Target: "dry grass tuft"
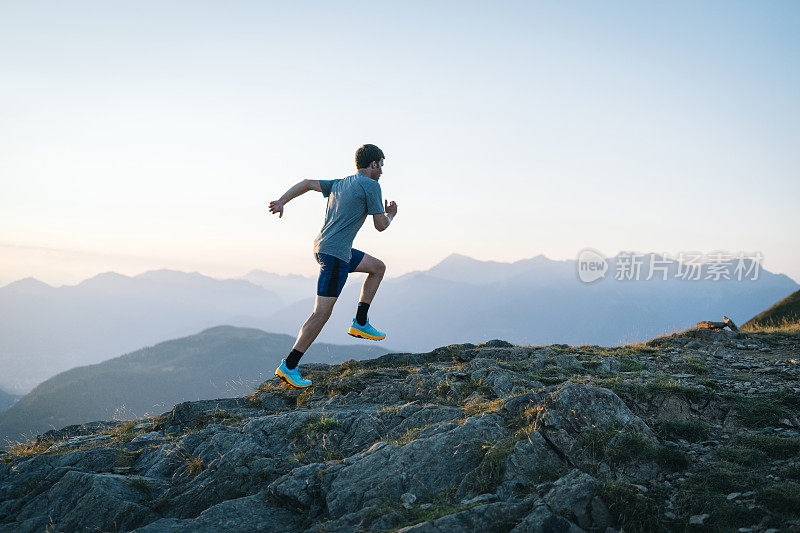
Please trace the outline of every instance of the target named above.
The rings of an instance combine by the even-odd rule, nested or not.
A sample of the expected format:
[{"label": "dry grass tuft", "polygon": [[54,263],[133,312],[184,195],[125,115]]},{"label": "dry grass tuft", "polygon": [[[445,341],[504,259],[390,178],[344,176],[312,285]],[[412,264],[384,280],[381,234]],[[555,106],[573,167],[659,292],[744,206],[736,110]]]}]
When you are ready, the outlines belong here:
[{"label": "dry grass tuft", "polygon": [[27,457],[45,452],[57,441],[53,439],[49,439],[39,442],[34,439],[27,442],[19,442],[14,444],[8,448],[6,457],[0,458],[0,462],[10,462],[20,458]]},{"label": "dry grass tuft", "polygon": [[755,326],[749,325],[742,326],[741,330],[747,332],[761,332],[768,333],[772,332],[795,333],[800,333],[800,318],[795,317],[793,318],[785,317],[781,322],[775,325],[766,326],[758,325]]}]

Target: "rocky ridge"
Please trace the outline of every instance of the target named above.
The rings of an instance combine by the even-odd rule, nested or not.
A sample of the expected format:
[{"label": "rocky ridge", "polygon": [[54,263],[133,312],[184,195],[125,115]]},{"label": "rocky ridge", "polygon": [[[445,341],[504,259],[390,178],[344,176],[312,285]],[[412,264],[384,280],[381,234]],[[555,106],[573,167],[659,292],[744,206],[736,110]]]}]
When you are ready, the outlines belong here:
[{"label": "rocky ridge", "polygon": [[276,380],[265,382],[249,397],[181,403],[163,415],[131,422],[97,422],[50,431],[0,456],[0,532],[35,531],[401,531],[406,532],[513,531],[800,531],[800,332],[685,331],[636,345],[607,348],[596,346],[514,346],[504,341],[446,346],[424,354],[395,354],[339,365],[301,365],[301,371],[315,382],[313,389],[293,390]]}]

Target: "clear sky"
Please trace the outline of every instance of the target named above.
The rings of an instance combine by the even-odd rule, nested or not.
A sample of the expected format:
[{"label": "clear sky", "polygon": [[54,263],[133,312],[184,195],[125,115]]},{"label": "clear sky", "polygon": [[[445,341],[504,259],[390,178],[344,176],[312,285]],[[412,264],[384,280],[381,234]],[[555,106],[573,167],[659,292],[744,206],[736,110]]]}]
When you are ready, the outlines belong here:
[{"label": "clear sky", "polygon": [[325,199],[313,191],[288,204],[282,220],[265,207],[301,178],[332,179],[354,173],[354,149],[367,142],[379,145],[387,156],[381,183],[385,198],[398,202],[398,217],[388,231],[378,234],[367,220],[354,245],[386,261],[389,276],[429,267],[454,251],[480,259],[511,261],[541,254],[556,259],[573,258],[586,246],[612,256],[621,250],[666,252],[761,251],[765,268],[800,279],[800,3],[796,2],[235,2],[135,2],[0,2],[0,285],[31,275],[53,284],[71,283],[109,269],[130,275],[161,267],[200,272],[217,277],[236,277],[254,268],[280,273],[314,274],[313,240],[323,221]]}]

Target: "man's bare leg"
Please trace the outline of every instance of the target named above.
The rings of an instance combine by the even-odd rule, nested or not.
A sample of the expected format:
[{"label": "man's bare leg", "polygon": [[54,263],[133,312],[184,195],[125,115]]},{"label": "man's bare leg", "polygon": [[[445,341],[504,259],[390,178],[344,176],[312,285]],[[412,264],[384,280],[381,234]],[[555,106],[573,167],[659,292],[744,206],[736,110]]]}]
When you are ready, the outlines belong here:
[{"label": "man's bare leg", "polygon": [[385,273],[386,267],[382,261],[366,253],[354,272],[364,272],[368,274],[363,284],[361,294],[359,301],[367,304],[371,303],[377,291]]},{"label": "man's bare leg", "polygon": [[317,337],[330,317],[337,297],[328,297],[316,295],[315,310],[302,326],[295,344],[294,343],[293,349],[304,353],[311,345]]}]

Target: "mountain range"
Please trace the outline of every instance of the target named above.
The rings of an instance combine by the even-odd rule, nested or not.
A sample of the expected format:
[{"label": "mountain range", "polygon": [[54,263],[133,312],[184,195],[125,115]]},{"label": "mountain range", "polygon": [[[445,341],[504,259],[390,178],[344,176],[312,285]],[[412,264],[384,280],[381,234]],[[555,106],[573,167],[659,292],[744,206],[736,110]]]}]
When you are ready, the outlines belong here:
[{"label": "mountain range", "polygon": [[[607,260],[607,277],[588,284],[578,278],[576,260],[551,260],[542,255],[514,262],[481,261],[454,253],[429,269],[385,278],[370,308],[370,323],[388,333],[385,342],[394,350],[422,352],[452,342],[479,342],[500,337],[519,344],[562,343],[612,345],[637,341],[690,326],[701,320],[720,320],[724,314],[740,324],[800,288],[790,277],[760,269],[757,279],[712,279],[708,265],[701,270],[698,281],[679,278],[679,264],[651,253],[643,257],[641,280],[615,279],[626,258],[622,253]],[[255,269],[240,279],[218,280],[196,273],[161,270],[130,277],[107,272],[73,286],[53,287],[31,278],[0,288],[0,363],[4,367],[0,387],[21,395],[51,376],[76,366],[96,363],[146,345],[186,335],[221,324],[254,328],[294,336],[313,308],[317,278],[294,275],[282,276]],[[351,343],[347,330],[355,311],[364,274],[351,274],[332,316],[317,340],[337,344]],[[651,265],[664,259],[667,279],[645,279]]]},{"label": "mountain range", "polygon": [[228,323],[237,324],[237,317],[249,315],[266,317],[286,304],[275,293],[244,280],[218,280],[197,273],[157,270],[130,277],[111,272],[100,274],[73,286],[53,287],[30,277],[0,288],[0,364],[4,370],[0,379],[0,386],[13,393],[24,393],[51,376],[77,366],[93,364],[156,342],[191,334],[206,328]]},{"label": "mountain range", "polygon": [[[396,350],[423,351],[454,342],[478,343],[500,337],[516,344],[544,344],[553,343],[613,345],[642,340],[689,327],[702,320],[721,320],[723,314],[742,323],[800,287],[789,277],[760,269],[756,280],[749,277],[714,280],[708,266],[698,269],[698,280],[680,278],[679,263],[649,253],[642,260],[640,280],[615,279],[625,257],[623,253],[608,259],[608,272],[605,278],[592,283],[579,281],[575,260],[557,261],[541,256],[509,263],[477,260],[453,253],[431,269],[384,280],[370,308],[370,323],[387,333],[386,341]],[[342,342],[354,312],[360,289],[359,283],[348,280],[330,321],[319,337],[329,342]],[[313,305],[313,298],[307,298],[284,308],[269,318],[269,330],[286,331],[303,321]],[[653,261],[664,261],[666,281],[658,273],[649,280],[645,280]]]}]

